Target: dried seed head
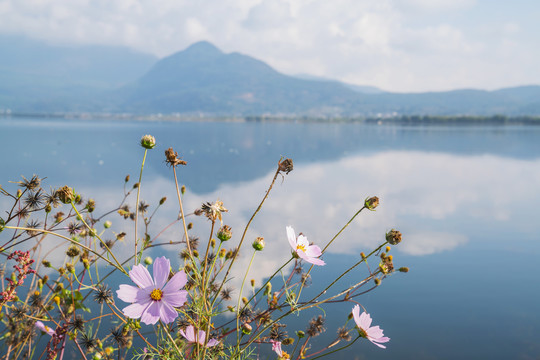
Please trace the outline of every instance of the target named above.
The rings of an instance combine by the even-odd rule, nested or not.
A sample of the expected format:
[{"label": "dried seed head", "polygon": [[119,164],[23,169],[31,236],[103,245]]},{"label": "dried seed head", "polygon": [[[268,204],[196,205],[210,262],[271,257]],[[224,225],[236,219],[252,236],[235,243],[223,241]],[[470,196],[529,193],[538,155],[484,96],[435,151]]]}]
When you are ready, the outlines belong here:
[{"label": "dried seed head", "polygon": [[174,151],[172,147],[171,147],[166,150],[165,149],[166,162],[169,166],[186,165],[187,165],[187,162],[178,157],[178,153]]},{"label": "dried seed head", "polygon": [[287,174],[293,170],[293,163],[292,159],[288,158],[289,159],[285,159],[282,161],[278,162],[278,168],[280,172],[284,172]]},{"label": "dried seed head", "polygon": [[386,233],[386,240],[392,245],[396,245],[400,243],[402,239],[402,233],[394,229],[393,229]]},{"label": "dried seed head", "polygon": [[141,139],[140,143],[143,148],[147,149],[151,149],[155,147],[156,143],[155,139],[153,136],[149,135],[144,135]]},{"label": "dried seed head", "polygon": [[375,211],[379,204],[379,198],[375,196],[368,198],[365,201],[364,205],[368,210]]},{"label": "dried seed head", "polygon": [[108,303],[112,303],[113,299],[112,291],[105,285],[102,284],[97,286],[95,292],[94,296],[94,300],[99,304]]},{"label": "dried seed head", "polygon": [[77,256],[80,254],[80,250],[77,246],[73,245],[71,245],[66,252],[66,254],[67,256],[72,258]]},{"label": "dried seed head", "polygon": [[18,183],[20,187],[24,187],[29,190],[34,190],[40,187],[42,178],[41,180],[37,175],[34,174],[30,180],[26,179],[25,177],[21,175],[23,179],[22,181],[16,182]]},{"label": "dried seed head", "polygon": [[308,330],[307,328],[306,332],[310,337],[314,337],[319,335],[323,332],[325,331],[324,325],[325,319],[321,316],[323,315],[319,315],[311,320],[309,323]]},{"label": "dried seed head", "polygon": [[226,301],[231,299],[231,295],[233,291],[231,288],[226,287],[221,290],[220,295],[223,300],[227,300]]},{"label": "dried seed head", "polygon": [[74,194],[72,188],[71,188],[67,186],[64,186],[56,191],[56,195],[61,202],[65,204],[67,204],[71,203],[74,199]]},{"label": "dried seed head", "polygon": [[349,334],[349,330],[344,326],[345,327],[341,327],[337,330],[337,334],[338,338],[347,341],[351,341],[352,339],[352,338]]}]

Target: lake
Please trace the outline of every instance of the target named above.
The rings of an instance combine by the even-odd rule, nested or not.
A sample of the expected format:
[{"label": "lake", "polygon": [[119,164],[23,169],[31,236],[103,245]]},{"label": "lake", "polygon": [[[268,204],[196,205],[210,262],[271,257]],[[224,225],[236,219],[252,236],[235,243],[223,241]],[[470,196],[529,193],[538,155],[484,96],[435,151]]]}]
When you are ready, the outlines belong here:
[{"label": "lake", "polygon": [[[409,274],[397,273],[384,280],[378,288],[357,299],[391,339],[385,351],[363,339],[331,359],[536,359],[540,357],[540,290],[537,263],[540,252],[540,240],[538,206],[540,202],[540,126],[415,126],[284,122],[256,123],[208,121],[202,122],[180,122],[47,119],[43,118],[0,118],[1,185],[39,173],[52,186],[70,185],[83,194],[95,199],[99,210],[111,209],[121,202],[125,175],[130,174],[133,182],[138,175],[143,153],[138,140],[145,134],[155,135],[157,146],[148,153],[144,170],[141,198],[154,205],[164,195],[169,199],[152,225],[154,231],[169,224],[178,215],[172,171],[164,164],[164,150],[172,146],[189,164],[179,170],[180,182],[186,185],[185,207],[192,210],[204,202],[221,199],[229,210],[223,217],[237,237],[266,191],[281,156],[294,159],[294,171],[277,181],[265,205],[248,232],[248,239],[264,236],[267,246],[249,276],[260,285],[264,275],[278,268],[290,255],[284,227],[290,225],[316,243],[323,246],[362,205],[365,198],[376,195],[382,201],[376,212],[362,212],[325,254],[326,267],[313,271],[312,293],[322,287],[359,259],[360,252],[367,252],[383,242],[385,232],[395,227],[403,233],[403,241],[391,250],[396,266],[410,266]],[[314,345],[330,343],[354,304],[340,303],[327,307],[326,331]],[[323,312],[315,310],[292,320],[289,331],[305,329],[310,318]],[[361,266],[336,286],[336,291],[344,289],[366,274],[366,268]],[[194,227],[202,239],[208,237],[209,223],[199,218]],[[115,226],[124,226],[117,215],[110,218]],[[172,230],[163,237],[174,240],[179,233]],[[247,264],[250,251],[246,250],[240,263]]]}]

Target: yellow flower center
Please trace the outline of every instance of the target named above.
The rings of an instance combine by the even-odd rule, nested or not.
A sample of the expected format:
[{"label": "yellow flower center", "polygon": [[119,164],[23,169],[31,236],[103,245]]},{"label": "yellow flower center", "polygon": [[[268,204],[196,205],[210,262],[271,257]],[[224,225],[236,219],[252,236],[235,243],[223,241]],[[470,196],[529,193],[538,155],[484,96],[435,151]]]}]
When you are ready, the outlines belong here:
[{"label": "yellow flower center", "polygon": [[155,301],[160,301],[162,299],[163,293],[160,289],[154,289],[150,294],[151,299]]},{"label": "yellow flower center", "polygon": [[297,245],[297,250],[303,250],[301,251],[306,252],[306,247],[303,245]]},{"label": "yellow flower center", "polygon": [[288,352],[282,351],[282,356],[278,359],[282,359],[285,360],[290,359],[290,355],[287,353]]}]

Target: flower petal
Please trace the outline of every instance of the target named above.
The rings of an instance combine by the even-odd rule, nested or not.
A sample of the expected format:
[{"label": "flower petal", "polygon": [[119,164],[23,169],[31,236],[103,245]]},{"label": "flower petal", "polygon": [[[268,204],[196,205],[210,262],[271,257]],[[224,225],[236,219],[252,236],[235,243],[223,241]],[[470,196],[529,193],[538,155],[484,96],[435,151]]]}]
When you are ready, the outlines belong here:
[{"label": "flower petal", "polygon": [[218,344],[219,342],[218,340],[214,339],[210,339],[207,344],[206,347],[212,347]]},{"label": "flower petal", "polygon": [[134,303],[124,308],[122,311],[125,316],[134,319],[142,318],[141,317],[143,313],[151,303],[151,301],[149,298],[148,302],[144,303]]},{"label": "flower petal", "polygon": [[170,261],[166,258],[162,256],[155,259],[153,266],[153,275],[156,286],[160,289],[162,289],[166,282],[167,282],[170,270]]},{"label": "flower petal", "polygon": [[[386,346],[379,344],[376,342],[375,341],[375,340],[368,338],[369,342],[370,341],[374,344],[383,349],[386,349]],[[388,340],[390,340],[389,338]],[[384,342],[386,342],[385,340]]]},{"label": "flower petal", "polygon": [[383,331],[379,326],[374,326],[376,327],[370,327],[370,328],[366,330],[367,335],[372,338],[375,339],[376,339],[380,338],[384,336]]},{"label": "flower petal", "polygon": [[314,257],[316,258],[322,255],[322,252],[319,246],[315,245],[309,245],[306,249],[306,255],[310,257]]},{"label": "flower petal", "polygon": [[297,247],[297,245],[295,233],[293,228],[289,226],[286,227],[287,237],[289,242],[292,248],[296,251]]},{"label": "flower petal", "polygon": [[360,316],[359,314],[360,308],[358,304],[354,306],[352,312],[354,320],[358,328],[364,329],[361,327]]},{"label": "flower petal", "polygon": [[145,288],[149,287],[154,286],[154,282],[148,271],[143,265],[139,264],[140,265],[136,265],[130,270],[129,275],[131,279],[135,284],[141,288]]},{"label": "flower petal", "polygon": [[116,292],[119,299],[125,302],[132,303],[136,302],[138,297],[139,291],[141,291],[141,289],[137,287],[130,285],[122,284]]},{"label": "flower petal", "polygon": [[298,253],[299,257],[308,262],[317,265],[325,265],[325,263],[323,260],[315,258],[310,257],[305,254],[305,252],[299,249],[298,251],[297,249],[297,255]]},{"label": "flower petal", "polygon": [[205,340],[206,338],[206,334],[203,330],[199,330],[198,333],[198,343],[202,345],[204,345]]},{"label": "flower petal", "polygon": [[192,340],[187,333],[186,333],[188,328],[190,327],[188,327],[186,330],[186,332],[185,332],[182,330],[179,331],[182,336],[187,340],[190,342],[193,342],[193,338]]},{"label": "flower petal", "polygon": [[160,301],[160,317],[163,322],[167,324],[168,323],[173,322],[178,316],[178,314],[171,305],[164,301]]},{"label": "flower petal", "polygon": [[175,292],[179,290],[184,287],[187,282],[187,277],[184,271],[179,271],[169,280],[163,289],[164,294],[165,293],[170,293]]},{"label": "flower petal", "polygon": [[363,312],[360,316],[360,325],[367,333],[367,331],[370,327],[372,322],[372,320],[369,314],[365,312]]},{"label": "flower petal", "polygon": [[150,305],[142,312],[141,319],[142,322],[148,325],[152,325],[156,323],[160,318],[160,306],[159,302],[155,301],[152,301]]},{"label": "flower petal", "polygon": [[305,249],[306,249],[310,246],[309,242],[305,236],[303,235],[299,235],[297,239],[297,247],[300,246],[301,246]]},{"label": "flower petal", "polygon": [[167,293],[168,292],[163,292],[163,296],[162,301],[168,303],[170,306],[175,307],[179,307],[183,305],[187,300],[188,292],[184,290],[180,290],[180,291],[171,292]]}]

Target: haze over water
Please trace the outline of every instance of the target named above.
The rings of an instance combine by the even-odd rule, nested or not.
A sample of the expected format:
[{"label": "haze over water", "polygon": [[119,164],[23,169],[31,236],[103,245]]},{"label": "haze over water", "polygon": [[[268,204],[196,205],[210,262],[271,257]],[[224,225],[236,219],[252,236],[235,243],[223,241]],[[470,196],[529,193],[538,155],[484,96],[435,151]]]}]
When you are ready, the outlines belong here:
[{"label": "haze over water", "polygon": [[[163,151],[171,145],[189,164],[180,170],[180,182],[187,186],[186,207],[193,210],[203,202],[221,199],[229,210],[224,219],[238,236],[266,190],[281,156],[293,158],[295,169],[278,181],[262,211],[253,224],[247,238],[264,235],[267,245],[257,267],[250,275],[260,284],[263,276],[278,268],[290,255],[284,227],[290,225],[316,243],[325,244],[362,205],[365,198],[376,194],[382,201],[376,212],[363,212],[343,234],[324,257],[328,266],[313,273],[313,293],[359,259],[360,251],[368,251],[384,241],[384,233],[393,227],[403,232],[403,242],[391,250],[396,266],[409,266],[409,274],[396,274],[385,280],[377,290],[357,298],[391,339],[386,351],[360,340],[334,359],[454,359],[459,358],[530,359],[539,357],[540,307],[536,260],[540,252],[537,205],[540,201],[540,128],[500,126],[473,127],[437,126],[415,127],[347,124],[179,122],[81,121],[46,119],[0,118],[0,147],[3,155],[0,185],[39,173],[52,186],[70,185],[88,197],[95,198],[100,212],[113,208],[121,201],[124,177],[130,173],[133,180],[138,173],[143,151],[137,143],[143,134],[156,136],[157,147],[149,152],[143,176],[142,199],[155,204],[164,194],[170,199],[159,212],[154,231],[176,219],[177,211],[172,173],[165,165]],[[353,305],[340,303],[329,307],[327,313],[327,330],[315,343],[330,343]],[[337,292],[367,275],[366,269],[360,267],[335,287]],[[323,314],[318,310],[296,319],[289,331],[304,330],[311,316]],[[194,229],[203,237],[207,236],[207,222],[198,220]],[[116,224],[123,223],[117,215],[110,218]],[[173,231],[165,235],[173,240],[177,233]]]}]

